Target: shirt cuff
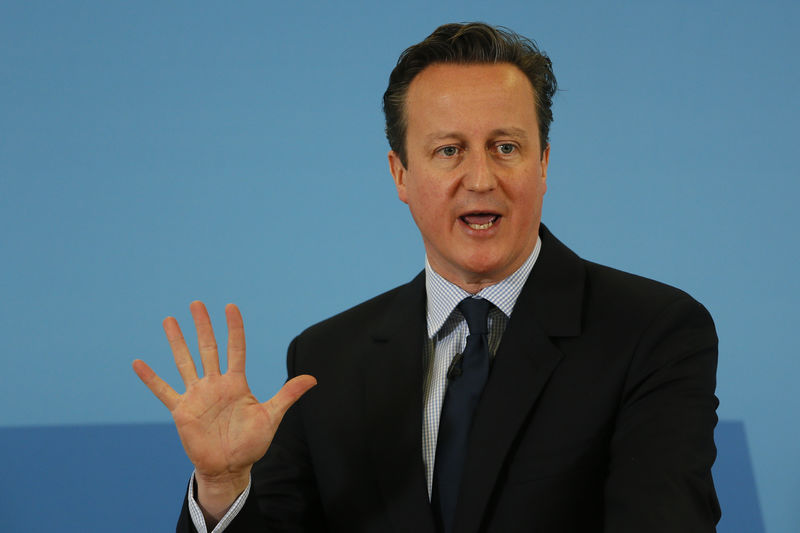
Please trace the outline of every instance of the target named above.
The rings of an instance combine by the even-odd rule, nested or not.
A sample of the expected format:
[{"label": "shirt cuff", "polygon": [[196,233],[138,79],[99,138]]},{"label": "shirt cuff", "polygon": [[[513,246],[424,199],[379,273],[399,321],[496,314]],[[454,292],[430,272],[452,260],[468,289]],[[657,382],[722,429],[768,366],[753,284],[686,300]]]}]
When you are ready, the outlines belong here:
[{"label": "shirt cuff", "polygon": [[[193,472],[190,481],[188,491],[188,505],[191,518],[197,533],[208,533],[205,522],[202,510],[196,501],[194,496],[195,492],[195,472]],[[246,489],[240,494],[216,526],[211,533],[221,533],[231,523],[243,506],[248,496],[252,482],[251,478]]]}]

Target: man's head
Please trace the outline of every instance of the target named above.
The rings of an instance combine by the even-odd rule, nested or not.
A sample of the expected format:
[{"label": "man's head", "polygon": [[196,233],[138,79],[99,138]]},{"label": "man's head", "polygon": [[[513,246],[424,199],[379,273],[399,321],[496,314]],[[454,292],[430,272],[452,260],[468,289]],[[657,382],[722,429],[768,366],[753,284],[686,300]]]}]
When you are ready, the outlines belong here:
[{"label": "man's head", "polygon": [[504,28],[498,28],[482,23],[449,23],[439,27],[423,41],[408,48],[401,54],[390,76],[389,84],[382,98],[386,124],[386,134],[390,147],[400,158],[403,164],[407,164],[406,139],[407,120],[405,105],[407,91],[414,78],[426,68],[437,63],[470,64],[485,64],[508,63],[514,65],[528,78],[534,91],[541,147],[542,152],[549,142],[549,130],[553,117],[551,109],[552,102],[557,86],[550,59],[530,40]]},{"label": "man's head", "polygon": [[[446,25],[418,46],[424,60],[404,85],[400,102],[400,141],[395,137],[389,156],[390,167],[400,199],[407,204],[422,235],[430,265],[443,277],[472,293],[502,280],[519,268],[532,251],[537,239],[549,159],[549,145],[540,132],[544,122],[548,126],[551,119],[549,108],[555,84],[548,59],[538,52],[530,61],[546,64],[547,81],[536,82],[548,87],[541,96],[528,74],[500,53],[499,48],[528,48],[521,38],[481,25]],[[460,58],[480,57],[484,60],[426,60],[448,55]],[[542,122],[536,110],[544,99],[547,119]],[[424,45],[430,41],[436,52],[424,53]],[[442,40],[440,33],[466,36]],[[411,47],[401,58],[412,58]],[[387,110],[387,131],[392,128]]]}]

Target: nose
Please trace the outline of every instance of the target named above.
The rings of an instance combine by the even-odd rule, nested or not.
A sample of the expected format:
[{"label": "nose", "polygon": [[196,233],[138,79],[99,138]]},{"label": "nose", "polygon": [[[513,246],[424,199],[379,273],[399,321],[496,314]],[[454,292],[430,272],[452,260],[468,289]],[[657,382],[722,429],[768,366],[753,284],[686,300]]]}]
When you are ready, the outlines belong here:
[{"label": "nose", "polygon": [[492,168],[492,162],[490,154],[483,150],[476,152],[472,152],[465,169],[465,173],[462,179],[462,184],[467,190],[475,192],[487,192],[493,190],[497,185],[497,178],[495,174],[495,169]]}]

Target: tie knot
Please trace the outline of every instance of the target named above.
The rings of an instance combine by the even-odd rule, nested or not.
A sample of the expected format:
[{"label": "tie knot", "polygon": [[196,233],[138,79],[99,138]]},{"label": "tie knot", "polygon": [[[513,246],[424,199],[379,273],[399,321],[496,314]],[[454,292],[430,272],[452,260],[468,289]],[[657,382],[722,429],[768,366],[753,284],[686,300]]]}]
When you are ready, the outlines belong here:
[{"label": "tie knot", "polygon": [[465,318],[468,326],[470,335],[482,335],[488,333],[488,328],[487,321],[489,309],[492,304],[487,299],[467,297],[458,304],[458,307]]}]

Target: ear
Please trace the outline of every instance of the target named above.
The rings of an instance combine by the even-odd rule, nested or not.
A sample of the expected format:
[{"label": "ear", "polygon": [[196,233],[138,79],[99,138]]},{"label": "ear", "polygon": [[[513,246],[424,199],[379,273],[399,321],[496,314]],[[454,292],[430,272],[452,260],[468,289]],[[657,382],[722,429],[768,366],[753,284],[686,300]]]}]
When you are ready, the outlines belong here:
[{"label": "ear", "polygon": [[547,167],[548,169],[550,150],[550,144],[548,144],[542,153],[540,164],[541,166],[541,177],[546,192]]},{"label": "ear", "polygon": [[389,167],[396,187],[399,199],[403,202],[407,204],[406,185],[405,180],[407,171],[400,159],[400,156],[393,150],[388,152]]}]

